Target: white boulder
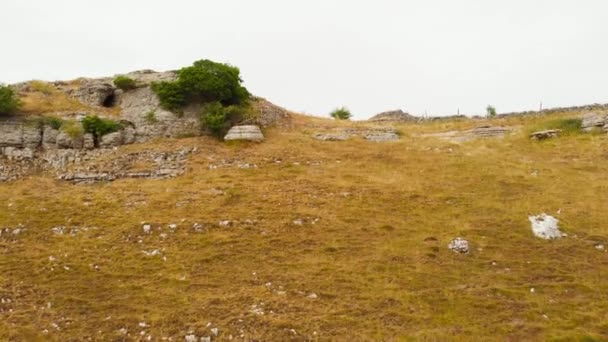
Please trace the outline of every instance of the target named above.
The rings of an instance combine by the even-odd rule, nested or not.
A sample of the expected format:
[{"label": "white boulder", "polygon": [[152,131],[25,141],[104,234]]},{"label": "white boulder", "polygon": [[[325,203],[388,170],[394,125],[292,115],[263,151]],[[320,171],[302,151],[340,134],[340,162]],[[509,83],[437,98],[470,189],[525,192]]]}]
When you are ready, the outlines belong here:
[{"label": "white boulder", "polygon": [[263,141],[264,137],[259,127],[255,125],[242,125],[240,126],[235,126],[230,129],[224,138],[225,141],[239,140],[252,141]]},{"label": "white boulder", "polygon": [[543,214],[535,216],[529,216],[529,220],[532,225],[532,230],[535,236],[546,240],[557,239],[567,236],[559,230],[559,220],[549,215],[543,213]]}]

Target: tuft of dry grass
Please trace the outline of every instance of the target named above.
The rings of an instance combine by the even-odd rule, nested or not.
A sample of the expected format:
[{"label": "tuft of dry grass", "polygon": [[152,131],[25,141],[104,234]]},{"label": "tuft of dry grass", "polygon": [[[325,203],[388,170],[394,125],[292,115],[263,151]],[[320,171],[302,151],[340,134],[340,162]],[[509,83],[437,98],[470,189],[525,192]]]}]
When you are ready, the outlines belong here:
[{"label": "tuft of dry grass", "polygon": [[[576,135],[538,143],[519,133],[499,140],[478,140],[459,144],[415,137],[415,133],[469,128],[476,123],[462,121],[396,125],[404,134],[398,143],[373,143],[358,139],[341,142],[321,142],[310,138],[314,130],[338,127],[362,127],[367,124],[295,116],[289,129],[269,129],[264,144],[223,144],[207,138],[164,140],[122,148],[126,153],[144,149],[167,150],[195,145],[200,152],[191,157],[186,175],[170,180],[126,180],[94,185],[71,185],[44,175],[0,185],[0,228],[25,229],[23,233],[0,235],[0,298],[11,299],[0,304],[0,340],[142,340],[183,339],[189,332],[219,340],[311,341],[493,340],[535,341],[608,340],[608,253],[594,248],[598,244],[608,245],[608,178],[608,138],[604,135]],[[558,217],[568,237],[558,241],[543,241],[532,236],[527,216],[544,212]],[[457,255],[447,249],[448,242],[459,235],[472,243],[470,255]],[[491,120],[502,125],[530,127],[543,118]],[[141,228],[145,222],[153,227],[148,235]],[[61,235],[53,233],[53,227],[65,227]],[[210,329],[220,329],[216,338]],[[256,168],[239,168],[244,163]]]}]

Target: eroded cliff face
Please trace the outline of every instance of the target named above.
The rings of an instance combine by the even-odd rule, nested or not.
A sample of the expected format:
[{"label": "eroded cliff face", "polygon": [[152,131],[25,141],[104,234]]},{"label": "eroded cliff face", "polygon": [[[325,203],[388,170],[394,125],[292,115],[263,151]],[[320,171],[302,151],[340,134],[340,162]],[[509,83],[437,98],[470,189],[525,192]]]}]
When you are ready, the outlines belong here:
[{"label": "eroded cliff face", "polygon": [[[153,139],[189,137],[205,134],[201,129],[199,118],[201,108],[200,104],[189,105],[179,114],[163,109],[158,98],[151,88],[152,82],[169,81],[176,79],[176,72],[155,72],[148,69],[124,74],[136,82],[137,86],[133,89],[124,91],[115,86],[111,77],[103,78],[83,78],[71,81],[60,81],[49,83],[37,81],[26,82],[14,85],[24,103],[23,114],[0,119],[0,181],[17,179],[36,170],[52,169],[61,172],[69,164],[77,164],[89,158],[96,158],[122,145],[145,142]],[[286,110],[258,97],[253,97],[252,102],[256,115],[252,118],[247,118],[246,123],[267,126],[283,123],[289,120],[289,114]],[[86,115],[92,115],[113,120],[120,123],[119,131],[98,136],[83,132],[80,122]],[[60,127],[45,118],[53,117],[61,120],[65,123]],[[176,172],[160,172],[150,171],[153,176],[161,174],[172,175]]]}]

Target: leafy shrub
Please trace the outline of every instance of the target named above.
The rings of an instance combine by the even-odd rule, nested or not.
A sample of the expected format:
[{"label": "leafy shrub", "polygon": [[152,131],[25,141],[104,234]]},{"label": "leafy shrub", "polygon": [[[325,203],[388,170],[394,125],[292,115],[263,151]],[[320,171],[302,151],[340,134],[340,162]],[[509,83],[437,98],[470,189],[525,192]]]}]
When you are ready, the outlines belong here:
[{"label": "leafy shrub", "polygon": [[205,105],[202,110],[200,118],[202,127],[210,131],[215,136],[219,138],[224,136],[232,125],[240,120],[243,112],[247,111],[247,106],[224,106],[219,102],[213,102]]},{"label": "leafy shrub", "polygon": [[351,117],[352,116],[350,111],[345,107],[341,107],[334,110],[330,113],[330,116],[335,119],[340,120],[349,120]]},{"label": "leafy shrub", "polygon": [[93,134],[95,138],[101,137],[107,134],[120,130],[122,127],[119,123],[109,119],[104,119],[97,116],[93,116],[87,115],[82,121],[82,126],[85,132]]},{"label": "leafy shrub", "polygon": [[491,118],[496,116],[497,114],[496,108],[490,105],[488,105],[486,109],[486,115]]},{"label": "leafy shrub", "polygon": [[154,124],[154,123],[158,122],[158,119],[156,117],[156,112],[152,110],[145,114],[145,118],[146,122],[150,124]]},{"label": "leafy shrub", "polygon": [[208,60],[195,61],[192,66],[186,67],[178,71],[178,76],[177,80],[169,82],[156,82],[152,84],[152,89],[158,96],[163,107],[170,110],[178,110],[187,104],[194,102],[206,103],[219,102],[222,106],[243,105],[248,101],[250,94],[245,87],[241,86],[240,70],[236,67],[227,64],[219,63]]},{"label": "leafy shrub", "polygon": [[156,82],[152,84],[152,90],[156,93],[159,98],[161,106],[168,110],[177,111],[181,109],[186,103],[186,98],[180,86],[177,82]]},{"label": "leafy shrub", "polygon": [[64,121],[60,118],[52,116],[47,116],[39,119],[39,125],[42,126],[48,126],[52,128],[57,130],[61,128],[64,123]]},{"label": "leafy shrub", "polygon": [[0,85],[0,115],[5,115],[12,114],[21,107],[21,102],[18,97],[12,88],[8,86]]},{"label": "leafy shrub", "polygon": [[136,81],[126,76],[121,75],[114,78],[113,82],[117,88],[118,87],[120,89],[125,91],[135,89],[137,86]]}]

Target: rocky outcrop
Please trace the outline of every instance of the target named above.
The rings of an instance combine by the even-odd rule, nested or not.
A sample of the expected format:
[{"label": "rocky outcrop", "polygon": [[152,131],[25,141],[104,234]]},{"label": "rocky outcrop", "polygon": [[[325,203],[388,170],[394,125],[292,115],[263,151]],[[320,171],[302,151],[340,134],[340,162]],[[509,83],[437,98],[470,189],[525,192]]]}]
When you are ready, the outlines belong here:
[{"label": "rocky outcrop", "polygon": [[512,133],[512,129],[504,127],[499,127],[486,125],[484,126],[480,126],[472,129],[460,131],[452,131],[437,133],[423,134],[420,136],[427,137],[435,137],[453,142],[465,142],[481,138],[502,138],[508,134]]},{"label": "rocky outcrop", "polygon": [[77,99],[84,104],[95,107],[113,107],[116,103],[116,88],[106,79],[80,79],[78,87],[67,90],[68,95]]},{"label": "rocky outcrop", "polygon": [[530,134],[530,138],[536,140],[543,140],[551,138],[556,137],[561,133],[561,130],[557,129],[549,129],[551,130],[546,130],[534,132]]},{"label": "rocky outcrop", "polygon": [[588,113],[583,116],[582,121],[582,130],[585,132],[590,132],[595,129],[605,131],[603,132],[608,132],[608,113]]},{"label": "rocky outcrop", "polygon": [[375,122],[414,122],[419,119],[401,110],[394,110],[380,113],[370,118],[368,121]]},{"label": "rocky outcrop", "polygon": [[312,135],[314,139],[324,141],[344,141],[354,137],[359,136],[367,140],[377,142],[396,141],[400,139],[398,132],[392,128],[365,128],[361,129],[357,128],[340,128],[342,129],[337,129],[332,132],[318,132]]},{"label": "rocky outcrop", "polygon": [[261,126],[266,127],[286,122],[290,117],[288,111],[281,107],[277,106],[263,98],[257,97],[252,98],[252,107],[254,108],[254,112],[256,112],[256,116],[250,120],[243,122],[248,124],[250,123]]},{"label": "rocky outcrop", "polygon": [[224,138],[225,141],[243,140],[244,141],[254,141],[259,142],[264,140],[264,137],[259,127],[255,125],[241,125],[239,126],[235,126],[230,129]]},{"label": "rocky outcrop", "polygon": [[22,121],[18,121],[0,121],[0,148],[4,147],[23,148],[36,148],[42,144],[42,131],[40,127],[34,123]]}]

